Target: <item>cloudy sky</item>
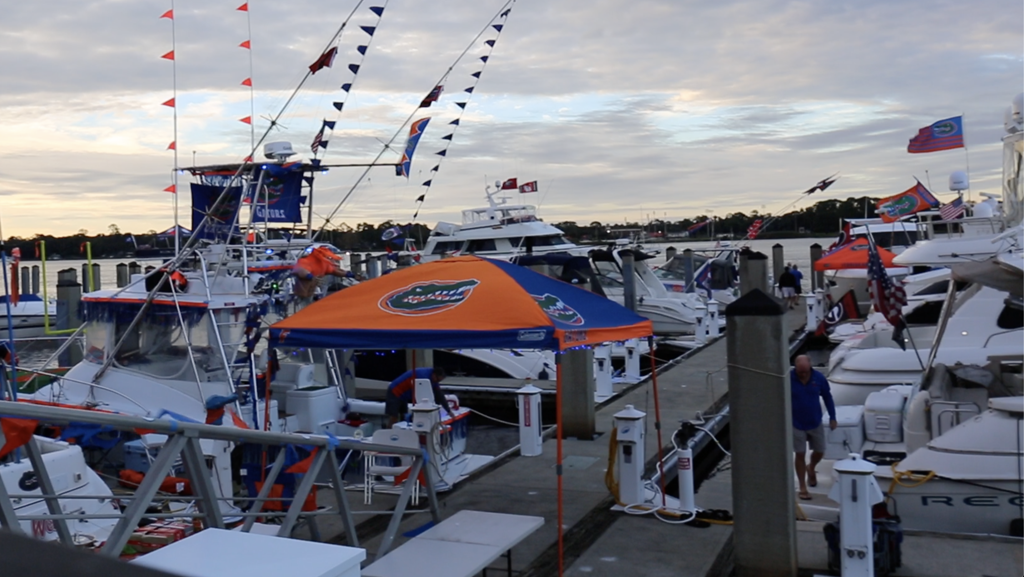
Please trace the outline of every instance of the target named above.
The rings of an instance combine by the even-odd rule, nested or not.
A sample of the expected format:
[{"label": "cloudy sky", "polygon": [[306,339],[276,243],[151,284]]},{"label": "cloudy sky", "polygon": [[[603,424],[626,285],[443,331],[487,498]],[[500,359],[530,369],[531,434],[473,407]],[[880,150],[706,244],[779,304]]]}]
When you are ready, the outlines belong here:
[{"label": "cloudy sky", "polygon": [[[819,198],[893,194],[911,186],[915,175],[943,194],[949,172],[970,167],[973,191],[998,190],[1002,112],[1024,83],[1024,17],[1020,0],[819,0],[815,1],[579,0],[517,0],[467,108],[420,215],[420,221],[457,220],[460,209],[481,205],[484,183],[511,177],[539,181],[541,193],[530,195],[546,219],[609,222],[781,208],[818,180],[839,171],[842,179]],[[7,2],[0,32],[0,213],[4,234],[105,232],[111,223],[132,232],[166,228],[172,221],[172,195],[165,192],[174,167],[172,109],[160,104],[172,96],[172,63],[160,57],[171,49],[170,0],[51,0],[45,4]],[[417,103],[468,46],[466,56],[451,70],[442,102],[414,116],[432,116],[407,182],[388,168],[373,169],[335,218],[349,223],[409,220],[450,126],[481,62],[492,28],[470,43],[502,8],[503,0],[390,0],[331,140],[325,163],[371,161],[416,110]],[[249,36],[242,0],[175,0],[179,164],[237,161],[248,153],[250,94],[240,83],[249,75],[249,52],[237,46]],[[256,117],[275,115],[357,0],[249,1]],[[334,119],[340,84],[353,80],[346,64],[358,62],[356,47],[368,38],[357,26],[374,24],[373,0],[356,9],[333,66],[308,79],[269,140],[289,140],[305,155],[322,118]],[[961,150],[915,155],[906,154],[906,143],[922,125],[964,113],[969,157]],[[357,179],[361,169],[335,169],[317,181],[316,213],[328,214]],[[268,121],[256,119],[257,137]]]}]

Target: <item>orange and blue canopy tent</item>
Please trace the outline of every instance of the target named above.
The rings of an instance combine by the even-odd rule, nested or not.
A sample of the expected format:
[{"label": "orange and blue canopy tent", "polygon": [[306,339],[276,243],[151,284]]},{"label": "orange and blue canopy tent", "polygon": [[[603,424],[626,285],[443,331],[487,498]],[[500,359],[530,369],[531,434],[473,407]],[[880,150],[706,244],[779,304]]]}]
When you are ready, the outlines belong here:
[{"label": "orange and blue canopy tent", "polygon": [[[653,335],[652,322],[601,296],[510,263],[471,256],[462,256],[406,268],[340,291],[271,326],[269,338],[271,346],[352,349],[511,348],[564,351],[568,349]],[[559,567],[563,569],[562,432],[562,384],[561,363],[557,363],[556,413]],[[654,384],[655,405],[657,410],[657,388]]]},{"label": "orange and blue canopy tent", "polygon": [[351,287],[327,297],[271,326],[270,335],[271,346],[353,349],[505,348],[556,350],[650,336],[653,330],[650,321],[603,297],[510,263],[471,256],[462,256],[411,267]]},{"label": "orange and blue canopy tent", "polygon": [[[868,265],[869,243],[866,238],[860,238],[825,255],[813,264],[815,271],[820,271],[851,269],[866,269]],[[893,259],[897,256],[886,248],[876,247],[884,267],[889,268],[893,267]]]}]

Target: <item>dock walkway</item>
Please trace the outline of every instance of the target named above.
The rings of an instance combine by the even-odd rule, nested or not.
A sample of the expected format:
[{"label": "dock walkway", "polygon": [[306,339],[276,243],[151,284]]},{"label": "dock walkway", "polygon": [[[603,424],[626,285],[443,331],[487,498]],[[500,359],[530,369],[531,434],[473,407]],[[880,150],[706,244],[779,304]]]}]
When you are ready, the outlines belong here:
[{"label": "dock walkway", "polygon": [[[595,440],[564,439],[564,495],[565,565],[567,574],[657,575],[658,567],[664,568],[665,574],[705,576],[731,533],[728,527],[717,526],[702,530],[669,525],[647,517],[633,517],[608,510],[614,503],[604,482],[608,459],[612,416],[629,404],[648,414],[645,452],[648,458],[657,457],[657,436],[654,426],[654,402],[650,384],[644,384],[599,407],[594,417],[599,435]],[[555,470],[555,442],[551,438],[544,443],[544,455],[530,458],[517,457],[439,497],[443,517],[464,509],[543,516],[547,524],[516,547],[513,569],[528,575],[557,575],[557,490]],[[670,436],[682,420],[692,420],[698,411],[711,412],[727,393],[726,343],[723,337],[657,377],[664,446],[671,447]],[[427,514],[417,514],[404,519],[400,532],[410,532],[430,521]],[[600,547],[601,539],[614,539],[618,535],[628,543],[615,549]],[[795,310],[788,314],[791,329],[803,324],[803,311]],[[379,537],[361,543],[371,555],[376,551]],[[682,539],[695,554],[686,556],[677,539]]]}]

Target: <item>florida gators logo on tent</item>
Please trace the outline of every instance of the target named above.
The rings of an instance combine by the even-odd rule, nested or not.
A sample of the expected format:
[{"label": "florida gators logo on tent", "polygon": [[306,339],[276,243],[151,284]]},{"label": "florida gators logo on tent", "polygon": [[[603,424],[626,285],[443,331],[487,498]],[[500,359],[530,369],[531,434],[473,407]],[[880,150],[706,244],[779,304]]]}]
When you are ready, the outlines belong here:
[{"label": "florida gators logo on tent", "polygon": [[450,280],[434,280],[415,283],[391,292],[383,296],[378,303],[379,308],[386,312],[407,316],[431,315],[453,309],[467,300],[479,282],[476,278],[456,281]]},{"label": "florida gators logo on tent", "polygon": [[553,319],[560,322],[571,325],[582,325],[584,321],[583,317],[575,310],[569,306],[556,296],[547,293],[542,296],[531,295],[546,314]]}]

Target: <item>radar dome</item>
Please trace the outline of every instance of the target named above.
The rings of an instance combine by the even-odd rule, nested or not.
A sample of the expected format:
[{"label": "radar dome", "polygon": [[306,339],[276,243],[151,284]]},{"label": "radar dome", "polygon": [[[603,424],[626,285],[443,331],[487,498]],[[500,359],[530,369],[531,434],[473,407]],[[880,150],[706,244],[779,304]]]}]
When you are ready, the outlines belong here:
[{"label": "radar dome", "polygon": [[949,177],[949,190],[954,191],[961,191],[970,189],[968,175],[963,171],[953,171]]}]

